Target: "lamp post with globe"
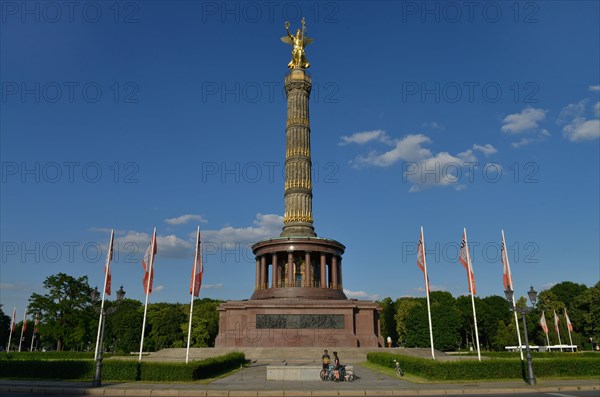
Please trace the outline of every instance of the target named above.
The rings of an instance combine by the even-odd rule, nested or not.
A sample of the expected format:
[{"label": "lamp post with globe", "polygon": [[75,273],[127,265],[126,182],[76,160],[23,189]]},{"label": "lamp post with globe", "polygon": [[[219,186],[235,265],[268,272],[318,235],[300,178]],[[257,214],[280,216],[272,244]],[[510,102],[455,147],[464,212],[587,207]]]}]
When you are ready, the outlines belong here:
[{"label": "lamp post with globe", "polygon": [[537,299],[537,292],[533,289],[532,285],[528,293],[528,297],[532,304],[532,307],[520,307],[513,304],[514,291],[510,289],[505,290],[506,297],[510,304],[512,309],[522,315],[523,324],[525,340],[527,367],[527,382],[531,385],[536,385],[536,380],[532,363],[532,358],[529,344],[527,327],[526,318],[526,314],[534,309],[535,304]]},{"label": "lamp post with globe", "polygon": [[[98,308],[95,305],[94,308],[100,315],[101,329],[100,336],[97,348],[96,369],[92,385],[95,387],[101,386],[103,351],[103,342],[106,316],[115,312],[123,301],[126,292],[122,285],[117,292],[116,304],[108,309],[102,307]],[[93,303],[96,304],[101,296],[96,286],[95,289],[91,291],[90,296]]]}]

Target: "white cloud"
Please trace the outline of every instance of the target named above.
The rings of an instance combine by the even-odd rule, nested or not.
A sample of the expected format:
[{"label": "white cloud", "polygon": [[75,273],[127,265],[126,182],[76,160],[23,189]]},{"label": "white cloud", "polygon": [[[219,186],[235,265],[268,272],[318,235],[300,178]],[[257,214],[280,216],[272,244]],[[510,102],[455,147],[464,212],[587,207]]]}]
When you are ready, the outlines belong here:
[{"label": "white cloud", "polygon": [[359,168],[372,166],[381,167],[389,167],[400,161],[405,161],[403,181],[411,183],[410,192],[417,192],[431,186],[451,186],[460,191],[466,187],[459,182],[469,164],[478,161],[474,151],[482,152],[487,156],[497,152],[496,148],[489,144],[482,145],[474,144],[472,149],[468,149],[455,155],[451,155],[447,152],[441,152],[434,155],[425,145],[432,142],[430,138],[422,134],[407,135],[400,139],[393,140],[395,146],[387,152],[370,151],[367,155],[360,155],[350,162],[354,168]]},{"label": "white cloud", "polygon": [[[159,285],[155,287],[153,287],[153,292],[159,292],[164,290],[165,288],[165,286],[163,285]],[[145,289],[144,290],[145,292]]]},{"label": "white cloud", "polygon": [[191,221],[196,221],[202,223],[207,223],[207,220],[205,220],[202,215],[186,214],[178,217],[165,219],[164,221],[169,224],[172,225],[176,225],[185,224]]},{"label": "white cloud", "polygon": [[415,135],[408,135],[401,139],[394,141],[395,147],[387,152],[381,153],[374,151],[370,152],[367,156],[359,156],[351,162],[354,168],[358,168],[366,166],[388,167],[401,160],[410,161],[419,161],[432,155],[430,150],[422,147],[422,144],[432,142],[429,138],[421,134]]},{"label": "white cloud", "polygon": [[353,143],[361,145],[369,142],[375,140],[389,144],[390,140],[385,131],[381,130],[374,130],[370,131],[358,132],[348,136],[342,136],[341,141],[337,144],[342,146],[348,144]]},{"label": "white cloud", "polygon": [[572,122],[565,126],[563,130],[565,137],[574,142],[579,142],[588,140],[592,140],[600,137],[600,119],[586,120],[582,118],[577,118]]},{"label": "white cloud", "polygon": [[424,122],[422,125],[423,128],[432,129],[432,130],[435,129],[444,130],[444,126],[442,124],[435,121],[427,121],[429,122]]},{"label": "white cloud", "polygon": [[[254,242],[279,235],[283,226],[283,217],[273,214],[262,214],[258,213],[253,222],[253,226],[236,228],[229,225],[217,230],[208,230],[202,231],[203,243],[219,244],[228,249]],[[177,259],[186,258],[193,256],[196,236],[196,231],[189,234],[185,240],[173,234],[167,235],[157,235],[157,256],[161,258]],[[115,248],[121,252],[143,256],[151,240],[151,234],[144,232],[130,231],[115,231]],[[92,228],[93,230],[105,232],[106,230],[99,228]],[[102,249],[106,252],[107,245],[101,245]]]},{"label": "white cloud", "polygon": [[600,85],[592,85],[594,86],[589,86],[588,89],[589,91],[596,92],[600,92]]},{"label": "white cloud", "polygon": [[29,289],[31,288],[21,284],[1,283],[0,284],[0,290],[7,291],[26,291],[31,290]]},{"label": "white cloud", "polygon": [[463,172],[462,168],[467,160],[471,161],[476,160],[469,149],[468,151],[460,154],[460,157],[453,156],[446,152],[441,152],[417,164],[412,164],[407,167],[404,176],[407,180],[413,184],[410,188],[408,192],[418,192],[433,186],[454,186],[458,191],[465,188],[459,184]]},{"label": "white cloud", "polygon": [[216,284],[206,284],[201,286],[202,289],[218,289],[223,288],[224,284],[220,283]]},{"label": "white cloud", "polygon": [[[430,284],[430,291],[448,291],[448,288],[445,286],[441,286]],[[425,287],[418,287],[416,290],[419,292],[425,292]]]},{"label": "white cloud", "polygon": [[544,120],[546,115],[547,110],[532,108],[525,108],[519,113],[507,115],[503,120],[504,125],[501,127],[501,131],[510,134],[516,134],[530,131],[538,128],[538,123]]},{"label": "white cloud", "polygon": [[[157,256],[172,259],[186,258],[193,255],[194,244],[190,241],[185,240],[173,235],[162,236],[157,234]],[[119,232],[122,236],[115,238],[115,247],[121,251],[129,254],[133,253],[144,254],[151,240],[151,236],[149,233],[133,231]]]},{"label": "white cloud", "polygon": [[495,148],[490,144],[486,144],[482,146],[483,145],[474,144],[473,146],[473,150],[477,150],[480,151],[486,155],[484,156],[488,156],[492,154],[497,153],[497,149]]},{"label": "white cloud", "polygon": [[[557,124],[565,124],[563,128],[563,136],[567,139],[574,142],[579,142],[593,140],[600,137],[600,120],[596,119],[586,120],[585,113],[588,100],[584,99],[576,103],[565,106],[561,111],[557,120]],[[593,105],[593,112],[596,117],[600,117],[600,102]]]},{"label": "white cloud", "polygon": [[556,282],[550,282],[543,285],[542,284],[541,290],[546,290],[550,289],[557,284],[559,284]]},{"label": "white cloud", "polygon": [[528,138],[524,138],[523,136],[520,141],[514,142],[511,143],[511,146],[515,148],[519,148],[527,145],[533,142],[535,140]]},{"label": "white cloud", "polygon": [[236,244],[246,244],[252,242],[256,242],[271,237],[279,235],[283,226],[283,217],[275,214],[262,214],[258,213],[253,223],[253,226],[235,228],[237,227],[227,226],[217,230],[207,230],[202,232],[203,240],[219,244],[224,244],[227,248],[235,247]]},{"label": "white cloud", "polygon": [[566,105],[561,111],[557,119],[557,124],[565,124],[571,121],[576,118],[582,117],[585,111],[585,109],[587,102],[587,98],[577,103]]},{"label": "white cloud", "polygon": [[353,291],[346,289],[342,290],[348,298],[351,299],[361,299],[376,300],[379,298],[379,294],[368,294],[367,292],[363,291]]}]

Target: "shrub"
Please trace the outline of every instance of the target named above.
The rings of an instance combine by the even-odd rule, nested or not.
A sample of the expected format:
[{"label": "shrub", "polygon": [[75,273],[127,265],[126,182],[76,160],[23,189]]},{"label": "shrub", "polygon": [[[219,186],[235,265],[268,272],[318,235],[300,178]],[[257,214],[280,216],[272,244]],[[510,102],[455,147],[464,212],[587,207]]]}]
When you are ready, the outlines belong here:
[{"label": "shrub", "polygon": [[[368,361],[387,367],[395,367],[393,359],[397,359],[405,372],[433,380],[464,380],[497,379],[524,378],[524,364],[518,359],[491,359],[480,362],[473,360],[446,361],[442,362],[382,352],[372,352],[367,355]],[[596,357],[585,356],[577,357],[538,359],[534,360],[534,369],[537,377],[600,376],[600,355]]]},{"label": "shrub", "polygon": [[32,378],[55,379],[63,379],[68,380],[93,378],[94,370],[94,362],[91,360],[58,360],[54,361],[44,360],[0,360],[0,376],[4,378]]},{"label": "shrub", "polygon": [[[229,353],[229,354],[198,361],[193,361],[187,364],[183,363],[145,362],[140,363],[130,360],[103,360],[103,380],[132,381],[140,380],[147,381],[178,381],[182,382],[213,377],[238,367],[246,361],[243,353]],[[78,380],[93,379],[96,363],[92,360],[40,360],[6,359],[0,361],[0,377],[5,378],[63,379],[68,380]]]}]

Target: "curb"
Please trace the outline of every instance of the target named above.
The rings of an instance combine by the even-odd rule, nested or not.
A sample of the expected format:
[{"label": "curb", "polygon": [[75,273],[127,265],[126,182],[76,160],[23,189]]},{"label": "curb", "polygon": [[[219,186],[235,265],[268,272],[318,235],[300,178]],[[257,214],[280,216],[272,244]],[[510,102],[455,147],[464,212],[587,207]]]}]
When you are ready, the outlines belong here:
[{"label": "curb", "polygon": [[292,397],[333,396],[402,396],[415,395],[432,396],[457,394],[472,395],[500,393],[504,394],[513,393],[540,393],[600,390],[600,385],[564,386],[532,388],[504,388],[472,389],[466,390],[457,388],[443,389],[405,389],[401,390],[387,389],[355,390],[231,390],[191,389],[150,389],[97,388],[76,388],[16,386],[0,386],[0,393],[24,393],[54,395],[84,395],[97,396],[101,395],[122,396],[149,396],[153,395],[170,396],[230,397],[270,397],[277,396]]}]

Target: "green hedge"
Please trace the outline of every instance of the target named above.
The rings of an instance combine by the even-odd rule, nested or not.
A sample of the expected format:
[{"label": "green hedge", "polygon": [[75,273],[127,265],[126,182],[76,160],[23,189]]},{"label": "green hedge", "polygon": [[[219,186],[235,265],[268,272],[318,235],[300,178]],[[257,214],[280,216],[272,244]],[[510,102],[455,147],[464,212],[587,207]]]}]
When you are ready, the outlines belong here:
[{"label": "green hedge", "polygon": [[[405,372],[432,380],[467,380],[525,378],[524,365],[518,358],[514,360],[502,359],[488,359],[481,362],[474,360],[436,361],[381,352],[374,352],[367,355],[368,361],[384,366],[393,368],[395,365],[393,359],[399,360],[401,366]],[[539,377],[557,377],[600,376],[600,357],[577,357],[573,356],[569,358],[558,358],[538,359],[533,361],[535,374]]]},{"label": "green hedge", "polygon": [[[0,360],[72,360],[93,359],[94,355],[94,352],[78,352],[72,351],[61,352],[53,351],[51,352],[13,352],[0,354]],[[111,356],[105,353],[104,357]]]},{"label": "green hedge", "polygon": [[[188,363],[141,362],[126,360],[103,360],[103,380],[126,381],[190,381],[212,377],[237,368],[246,361],[243,353],[230,353],[226,355]],[[82,380],[92,379],[95,371],[95,362],[91,360],[17,360],[0,360],[0,378],[24,378],[47,379]]]}]

